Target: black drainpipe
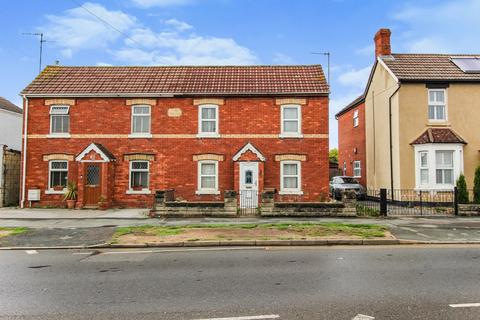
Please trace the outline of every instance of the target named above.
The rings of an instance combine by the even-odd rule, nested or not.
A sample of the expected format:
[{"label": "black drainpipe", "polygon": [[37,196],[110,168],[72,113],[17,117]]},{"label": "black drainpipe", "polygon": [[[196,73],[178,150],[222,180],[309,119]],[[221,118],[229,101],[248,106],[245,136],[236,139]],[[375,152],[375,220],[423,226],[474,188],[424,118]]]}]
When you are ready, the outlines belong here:
[{"label": "black drainpipe", "polygon": [[394,190],[393,169],[393,152],[392,131],[392,99],[395,94],[399,91],[400,87],[400,82],[398,82],[398,86],[396,90],[392,93],[389,98],[389,133],[390,153],[390,173],[391,195],[391,199],[393,202],[394,198]]}]

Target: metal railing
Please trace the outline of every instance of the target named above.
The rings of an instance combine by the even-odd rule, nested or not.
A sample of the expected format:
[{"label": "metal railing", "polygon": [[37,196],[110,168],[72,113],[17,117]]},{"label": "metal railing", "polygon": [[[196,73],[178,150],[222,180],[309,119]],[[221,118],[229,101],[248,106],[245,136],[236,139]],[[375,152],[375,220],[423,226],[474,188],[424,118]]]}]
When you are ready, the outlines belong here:
[{"label": "metal railing", "polygon": [[238,208],[240,217],[241,216],[249,216],[256,215],[258,214],[259,206],[259,194],[257,190],[248,189],[246,190],[239,190],[239,208]]},{"label": "metal railing", "polygon": [[456,189],[447,191],[442,190],[434,191],[426,191],[407,189],[399,189],[393,190],[379,189],[377,190],[368,190],[366,199],[357,202],[357,214],[361,215],[378,216],[436,216],[453,215],[458,212],[457,203]]}]

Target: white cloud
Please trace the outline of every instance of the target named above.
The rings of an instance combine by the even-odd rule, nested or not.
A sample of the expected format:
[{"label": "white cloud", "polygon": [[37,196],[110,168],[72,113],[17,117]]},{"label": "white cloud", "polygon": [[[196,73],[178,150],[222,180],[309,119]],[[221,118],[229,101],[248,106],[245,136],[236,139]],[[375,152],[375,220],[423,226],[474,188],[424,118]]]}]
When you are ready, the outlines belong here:
[{"label": "white cloud", "polygon": [[403,50],[410,52],[439,53],[449,53],[478,52],[478,31],[480,28],[480,21],[478,13],[480,12],[480,1],[476,0],[452,0],[442,3],[437,3],[433,6],[419,2],[405,6],[392,17],[404,25],[405,31],[398,35],[402,41],[404,46],[398,45],[396,50],[394,42],[392,46],[394,52],[399,52]]},{"label": "white cloud", "polygon": [[77,50],[107,47],[122,35],[91,14],[92,13],[112,25],[120,31],[125,32],[136,24],[136,18],[124,13],[120,11],[110,11],[101,5],[88,2],[82,5],[84,8],[79,7],[65,11],[63,15],[46,15],[48,23],[38,29],[44,32],[47,39],[55,41],[54,45],[60,48],[62,55],[68,58],[72,56]]},{"label": "white cloud", "polygon": [[367,66],[367,67],[359,69],[352,69],[338,76],[338,80],[341,85],[345,86],[349,86],[353,88],[359,89],[363,89],[365,86],[369,76],[371,70],[371,66]]},{"label": "white cloud", "polygon": [[278,52],[274,54],[273,58],[273,62],[274,64],[285,65],[294,64],[296,63],[294,59],[291,57],[285,54]]},{"label": "white cloud", "polygon": [[[192,26],[185,22],[174,19],[164,21],[164,28],[157,31],[145,26],[135,17],[120,11],[110,11],[101,5],[93,3],[84,3],[85,9],[79,7],[65,11],[63,15],[52,15],[46,16],[48,23],[39,29],[45,32],[50,40],[56,40],[54,44],[58,47],[63,56],[69,58],[79,51],[84,50],[100,49],[111,54],[115,60],[127,64],[162,65],[181,64],[202,65],[217,65],[221,64],[230,65],[237,64],[241,65],[258,63],[257,57],[251,50],[238,44],[234,39],[199,35],[194,32]],[[115,30],[85,10],[86,9],[120,31]]]},{"label": "white cloud", "polygon": [[192,2],[192,0],[130,0],[134,3],[133,4],[143,8],[158,7],[163,7],[172,6],[183,5],[188,4]]},{"label": "white cloud", "polygon": [[170,19],[168,20],[164,21],[165,25],[170,26],[179,31],[184,31],[192,29],[193,27],[187,23],[176,19]]}]

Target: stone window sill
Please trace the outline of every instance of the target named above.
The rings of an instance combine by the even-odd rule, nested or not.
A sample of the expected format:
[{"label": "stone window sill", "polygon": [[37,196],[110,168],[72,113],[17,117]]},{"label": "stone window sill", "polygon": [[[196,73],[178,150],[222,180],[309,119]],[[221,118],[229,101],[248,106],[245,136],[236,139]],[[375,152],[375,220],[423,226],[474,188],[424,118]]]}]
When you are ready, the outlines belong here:
[{"label": "stone window sill", "polygon": [[290,191],[282,190],[284,191],[279,191],[279,194],[282,195],[303,195],[303,191]]},{"label": "stone window sill", "polygon": [[283,134],[279,134],[279,138],[303,138],[303,134],[291,134],[281,133]]},{"label": "stone window sill", "polygon": [[72,136],[68,133],[51,133],[47,135],[47,138],[69,138]]},{"label": "stone window sill", "polygon": [[204,133],[200,133],[195,137],[200,138],[220,138],[220,134],[210,134]]},{"label": "stone window sill", "polygon": [[151,134],[145,133],[141,134],[137,133],[133,133],[128,135],[128,138],[151,138],[154,136]]},{"label": "stone window sill", "polygon": [[198,190],[194,193],[197,195],[219,195],[220,193],[220,191],[218,190]]},{"label": "stone window sill", "polygon": [[151,194],[151,191],[147,189],[143,189],[145,190],[127,190],[126,193],[127,194],[135,195],[138,194],[140,195]]},{"label": "stone window sill", "polygon": [[64,194],[66,190],[66,188],[62,190],[57,190],[49,189],[45,190],[45,194],[52,194],[50,195],[57,194]]}]

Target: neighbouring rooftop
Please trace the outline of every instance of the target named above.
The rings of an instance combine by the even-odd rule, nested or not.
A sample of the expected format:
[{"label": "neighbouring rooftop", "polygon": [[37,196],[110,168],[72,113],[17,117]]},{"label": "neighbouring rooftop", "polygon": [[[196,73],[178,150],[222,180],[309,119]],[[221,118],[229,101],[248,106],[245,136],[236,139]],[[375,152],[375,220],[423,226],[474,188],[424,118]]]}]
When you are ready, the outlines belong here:
[{"label": "neighbouring rooftop", "polygon": [[325,95],[330,92],[321,65],[296,65],[294,66],[150,66],[138,67],[116,66],[48,66],[23,90],[21,94],[42,96],[55,95],[126,95],[130,94],[159,95],[163,94],[190,95],[207,95],[211,94],[228,95],[271,95],[276,94]]},{"label": "neighbouring rooftop", "polygon": [[23,110],[8,100],[2,97],[0,97],[0,109],[16,113],[23,114]]}]

